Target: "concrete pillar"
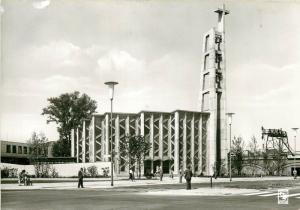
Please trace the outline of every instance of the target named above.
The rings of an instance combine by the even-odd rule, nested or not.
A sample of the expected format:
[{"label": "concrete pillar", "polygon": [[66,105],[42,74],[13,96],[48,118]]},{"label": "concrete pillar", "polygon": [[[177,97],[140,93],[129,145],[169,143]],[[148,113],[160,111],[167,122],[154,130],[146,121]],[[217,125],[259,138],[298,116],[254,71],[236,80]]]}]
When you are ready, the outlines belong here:
[{"label": "concrete pillar", "polygon": [[190,126],[191,126],[191,143],[190,141],[191,145],[191,153],[190,155],[192,168],[191,169],[193,173],[194,174],[195,174],[195,170],[193,169],[195,169],[194,160],[194,156],[195,152],[194,143],[195,139],[194,138],[195,135],[194,130],[195,122],[194,124],[195,120],[195,115],[193,114]]},{"label": "concrete pillar", "polygon": [[101,153],[100,157],[102,161],[103,161],[107,160],[105,159],[106,151],[106,136],[107,136],[105,123],[105,119],[104,117],[101,121],[101,133],[102,131],[101,140]]},{"label": "concrete pillar", "polygon": [[[125,133],[126,137],[128,135],[130,135],[130,120],[128,116],[127,116],[125,120]],[[129,171],[130,170],[129,166],[130,165],[126,166],[126,170]],[[127,157],[127,163],[129,161],[129,157]]]},{"label": "concrete pillar", "polygon": [[119,120],[119,115],[118,115],[115,120],[115,162],[114,160],[116,172],[119,174],[120,173],[119,160],[120,155],[119,152],[119,147],[120,137]]},{"label": "concrete pillar", "polygon": [[93,116],[90,123],[89,128],[89,162],[95,162],[96,158],[96,151],[95,134],[95,117]]},{"label": "concrete pillar", "polygon": [[77,149],[76,154],[76,162],[79,163],[79,140],[80,142],[79,135],[79,128],[76,129],[76,133],[77,139],[76,137],[77,144],[76,145]]},{"label": "concrete pillar", "polygon": [[111,159],[109,157],[110,153],[110,149],[109,151],[110,145],[110,128],[109,130],[110,126],[110,121],[109,116],[110,115],[106,114],[105,119],[105,135],[106,133],[105,138],[105,160],[108,161]]},{"label": "concrete pillar", "polygon": [[163,116],[161,113],[159,120],[159,158],[161,159],[161,163],[163,159],[163,134],[164,136],[163,129]]},{"label": "concrete pillar", "polygon": [[216,127],[216,117],[215,113],[211,112],[210,116],[209,125],[210,129],[208,130],[207,141],[206,139],[207,145],[207,175],[212,176],[214,173],[214,166],[216,162],[216,131],[215,133]]},{"label": "concrete pillar", "polygon": [[153,173],[153,161],[154,157],[153,153],[154,149],[153,150],[154,144],[154,127],[153,129],[154,118],[153,114],[151,114],[150,119],[150,144],[151,144],[150,153],[149,155],[151,160],[151,173]]},{"label": "concrete pillar", "polygon": [[203,155],[202,150],[202,116],[201,114],[199,121],[198,125],[197,125],[199,129],[199,136],[198,140],[199,144],[199,161],[198,165],[199,164],[198,166],[200,173],[203,172],[202,169],[202,153]]},{"label": "concrete pillar", "polygon": [[187,119],[186,113],[183,120],[183,170],[185,170],[187,166],[187,145],[186,147],[187,141],[187,131],[186,127]]},{"label": "concrete pillar", "polygon": [[135,118],[135,135],[138,136],[139,136],[141,132],[140,131],[140,118],[138,116],[136,117],[131,116],[133,117],[131,118]]},{"label": "concrete pillar", "polygon": [[145,136],[144,131],[144,113],[141,113],[140,116],[140,127],[141,131],[140,135]]},{"label": "concrete pillar", "polygon": [[[144,113],[141,113],[140,116],[140,135],[145,137],[144,128]],[[142,163],[141,171],[143,175],[144,173],[144,163]]]},{"label": "concrete pillar", "polygon": [[82,163],[85,163],[86,161],[86,130],[85,125],[86,127],[86,123],[84,120],[83,124],[82,133]]},{"label": "concrete pillar", "polygon": [[71,132],[71,157],[74,157],[75,155],[75,138],[74,129],[72,129]]},{"label": "concrete pillar", "polygon": [[174,174],[179,174],[179,168],[180,170],[179,166],[180,162],[179,164],[179,113],[177,112],[174,113],[175,121],[175,127],[174,131],[175,129],[174,140]]},{"label": "concrete pillar", "polygon": [[[172,121],[172,117],[171,114],[168,120],[168,157],[171,161],[174,157],[172,155],[172,127],[171,123]],[[170,169],[171,171],[171,168]]]},{"label": "concrete pillar", "polygon": [[127,116],[125,120],[125,135],[130,135],[130,120],[128,116]]}]

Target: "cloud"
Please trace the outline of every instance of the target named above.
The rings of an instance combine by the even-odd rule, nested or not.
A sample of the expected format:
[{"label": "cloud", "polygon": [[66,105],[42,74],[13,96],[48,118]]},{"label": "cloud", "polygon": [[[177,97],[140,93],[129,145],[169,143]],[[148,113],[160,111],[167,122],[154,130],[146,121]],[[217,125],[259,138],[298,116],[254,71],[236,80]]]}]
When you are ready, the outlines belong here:
[{"label": "cloud", "polygon": [[65,66],[66,65],[74,65],[76,62],[76,57],[80,57],[81,51],[80,47],[77,46],[69,42],[63,41],[65,40],[61,40],[59,41],[53,41],[45,45],[40,46],[31,48],[31,59],[35,61],[36,62],[40,61],[38,62],[45,64],[52,64],[52,66],[61,67]]},{"label": "cloud", "polygon": [[[29,77],[36,78],[43,78],[51,76],[58,74],[69,76],[79,77],[84,76],[95,73],[94,70],[97,66],[97,60],[101,52],[101,47],[94,46],[83,48],[71,42],[64,40],[56,40],[40,45],[33,45],[17,52],[12,56],[10,58],[10,72],[7,67],[4,73],[7,77],[20,78],[25,78]],[[24,71],[19,71],[21,66]],[[19,62],[15,62],[16,59]]]},{"label": "cloud", "polygon": [[2,93],[3,96],[26,97],[31,97],[35,96],[39,97],[52,96],[66,92],[71,92],[77,90],[93,90],[92,81],[91,83],[91,78],[87,77],[70,77],[57,74],[59,75],[55,75],[39,80],[32,78],[21,78],[14,81],[10,81],[6,82],[3,86]]},{"label": "cloud", "polygon": [[35,0],[32,2],[32,6],[36,9],[44,9],[50,5],[51,1],[49,0]]},{"label": "cloud", "polygon": [[237,96],[241,97],[246,96],[250,99],[260,100],[266,97],[275,96],[281,93],[285,92],[292,92],[294,87],[299,89],[300,87],[299,81],[300,77],[300,73],[298,70],[300,67],[300,65],[296,63],[283,66],[275,66],[263,63],[253,63],[249,62],[238,66],[234,69],[228,68],[228,74],[227,72],[228,82],[228,90],[232,96]]},{"label": "cloud", "polygon": [[260,126],[264,126],[270,128],[282,128],[288,131],[290,127],[297,125],[298,120],[297,116],[300,115],[299,109],[300,103],[298,90],[300,89],[300,78],[299,63],[292,63],[282,66],[271,65],[267,63],[247,62],[234,69],[227,68],[227,92],[227,96],[228,110],[232,111],[236,113],[235,120],[240,125],[236,125],[235,132],[234,130],[235,135],[248,135],[247,139],[250,139],[251,134],[260,135]]},{"label": "cloud", "polygon": [[2,5],[0,3],[0,15],[2,15],[5,11]]},{"label": "cloud", "polygon": [[33,132],[44,132],[49,140],[58,140],[58,135],[56,131],[56,125],[52,124],[46,124],[45,121],[46,121],[44,116],[28,113],[20,113],[11,112],[7,113],[2,113],[0,120],[0,139],[6,140],[19,141],[24,142],[28,140]]},{"label": "cloud", "polygon": [[140,88],[144,85],[148,75],[147,66],[145,61],[138,58],[126,51],[122,50],[117,50],[115,49],[107,51],[103,54],[97,59],[97,65],[94,72],[97,76],[98,82],[102,83],[108,80],[115,80],[119,82],[122,86],[124,90],[131,91],[130,89],[134,88]]},{"label": "cloud", "polygon": [[125,51],[116,50],[112,50],[108,52],[108,53],[101,57],[97,60],[98,66],[98,70],[101,72],[122,72],[126,71],[130,73],[130,72],[141,71],[145,69],[145,64],[143,61],[139,60],[131,55],[131,54]]}]

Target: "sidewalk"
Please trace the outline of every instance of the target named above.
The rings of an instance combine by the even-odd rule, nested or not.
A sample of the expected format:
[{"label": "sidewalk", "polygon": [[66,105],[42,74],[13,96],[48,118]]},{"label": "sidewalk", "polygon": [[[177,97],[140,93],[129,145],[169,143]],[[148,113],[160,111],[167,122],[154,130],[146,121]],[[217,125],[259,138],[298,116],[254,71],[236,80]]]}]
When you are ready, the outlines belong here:
[{"label": "sidewalk", "polygon": [[[164,177],[162,183],[159,179],[141,180],[136,180],[133,182],[128,180],[124,180],[124,178],[116,178],[114,181],[114,187],[110,186],[111,183],[109,178],[99,179],[88,178],[84,179],[84,189],[105,189],[119,187],[145,186],[158,185],[166,185],[179,184],[179,179],[180,178],[176,177],[172,179],[168,177]],[[35,183],[33,178],[33,186],[20,186],[17,184],[1,184],[1,190],[23,190],[46,189],[77,189],[77,179],[55,179],[58,180],[68,180],[68,182],[48,183],[47,182],[43,183]],[[292,180],[292,177],[267,177],[259,178],[233,178],[233,182],[246,181],[251,182],[255,181],[278,180]],[[192,177],[192,183],[210,183],[210,177]],[[229,178],[220,178],[216,179],[213,179],[213,183],[225,182],[229,182]],[[185,181],[183,178],[183,185]]]},{"label": "sidewalk", "polygon": [[204,187],[202,188],[197,188],[189,190],[183,189],[179,189],[159,191],[154,191],[142,192],[138,194],[157,196],[175,196],[173,195],[180,196],[226,196],[239,195],[243,195],[249,193],[256,193],[260,192],[260,190],[252,189],[248,189],[228,188],[223,188],[219,187],[211,188]]}]

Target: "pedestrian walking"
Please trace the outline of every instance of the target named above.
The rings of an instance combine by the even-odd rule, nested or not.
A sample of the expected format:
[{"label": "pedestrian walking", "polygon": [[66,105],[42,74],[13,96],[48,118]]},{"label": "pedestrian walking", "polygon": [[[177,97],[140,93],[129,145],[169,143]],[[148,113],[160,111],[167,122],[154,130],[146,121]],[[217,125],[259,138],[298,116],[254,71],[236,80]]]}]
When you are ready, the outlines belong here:
[{"label": "pedestrian walking", "polygon": [[193,175],[191,170],[190,167],[190,166],[186,169],[185,173],[186,185],[186,189],[189,190],[191,189],[191,180]]},{"label": "pedestrian walking", "polygon": [[83,185],[83,175],[84,177],[83,172],[83,168],[81,168],[78,173],[78,179],[79,177],[78,184],[78,188],[81,188],[79,187],[84,188]]},{"label": "pedestrian walking", "polygon": [[295,168],[293,171],[294,179],[297,179],[297,170]]},{"label": "pedestrian walking", "polygon": [[170,173],[170,178],[172,178],[173,180],[174,175],[173,174],[173,170],[171,170]]},{"label": "pedestrian walking", "polygon": [[182,183],[183,171],[181,168],[179,171],[179,183]]},{"label": "pedestrian walking", "polygon": [[159,172],[160,177],[160,181],[162,181],[163,177],[163,172],[162,167],[160,167]]},{"label": "pedestrian walking", "polygon": [[129,171],[129,178],[132,182],[133,180],[133,172],[131,168]]}]

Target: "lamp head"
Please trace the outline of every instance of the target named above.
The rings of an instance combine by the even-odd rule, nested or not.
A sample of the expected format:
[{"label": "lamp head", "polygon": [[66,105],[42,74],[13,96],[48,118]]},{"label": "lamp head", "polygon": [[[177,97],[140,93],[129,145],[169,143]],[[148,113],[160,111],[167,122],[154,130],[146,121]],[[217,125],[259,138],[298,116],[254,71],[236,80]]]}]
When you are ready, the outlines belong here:
[{"label": "lamp head", "polygon": [[118,82],[113,81],[110,81],[103,83],[109,87],[109,96],[112,101],[114,94],[114,86],[118,84]]},{"label": "lamp head", "polygon": [[228,122],[231,126],[232,122],[232,118],[235,113],[226,113],[226,114],[228,117]]},{"label": "lamp head", "polygon": [[292,128],[292,129],[294,132],[294,136],[296,136],[298,128]]}]

